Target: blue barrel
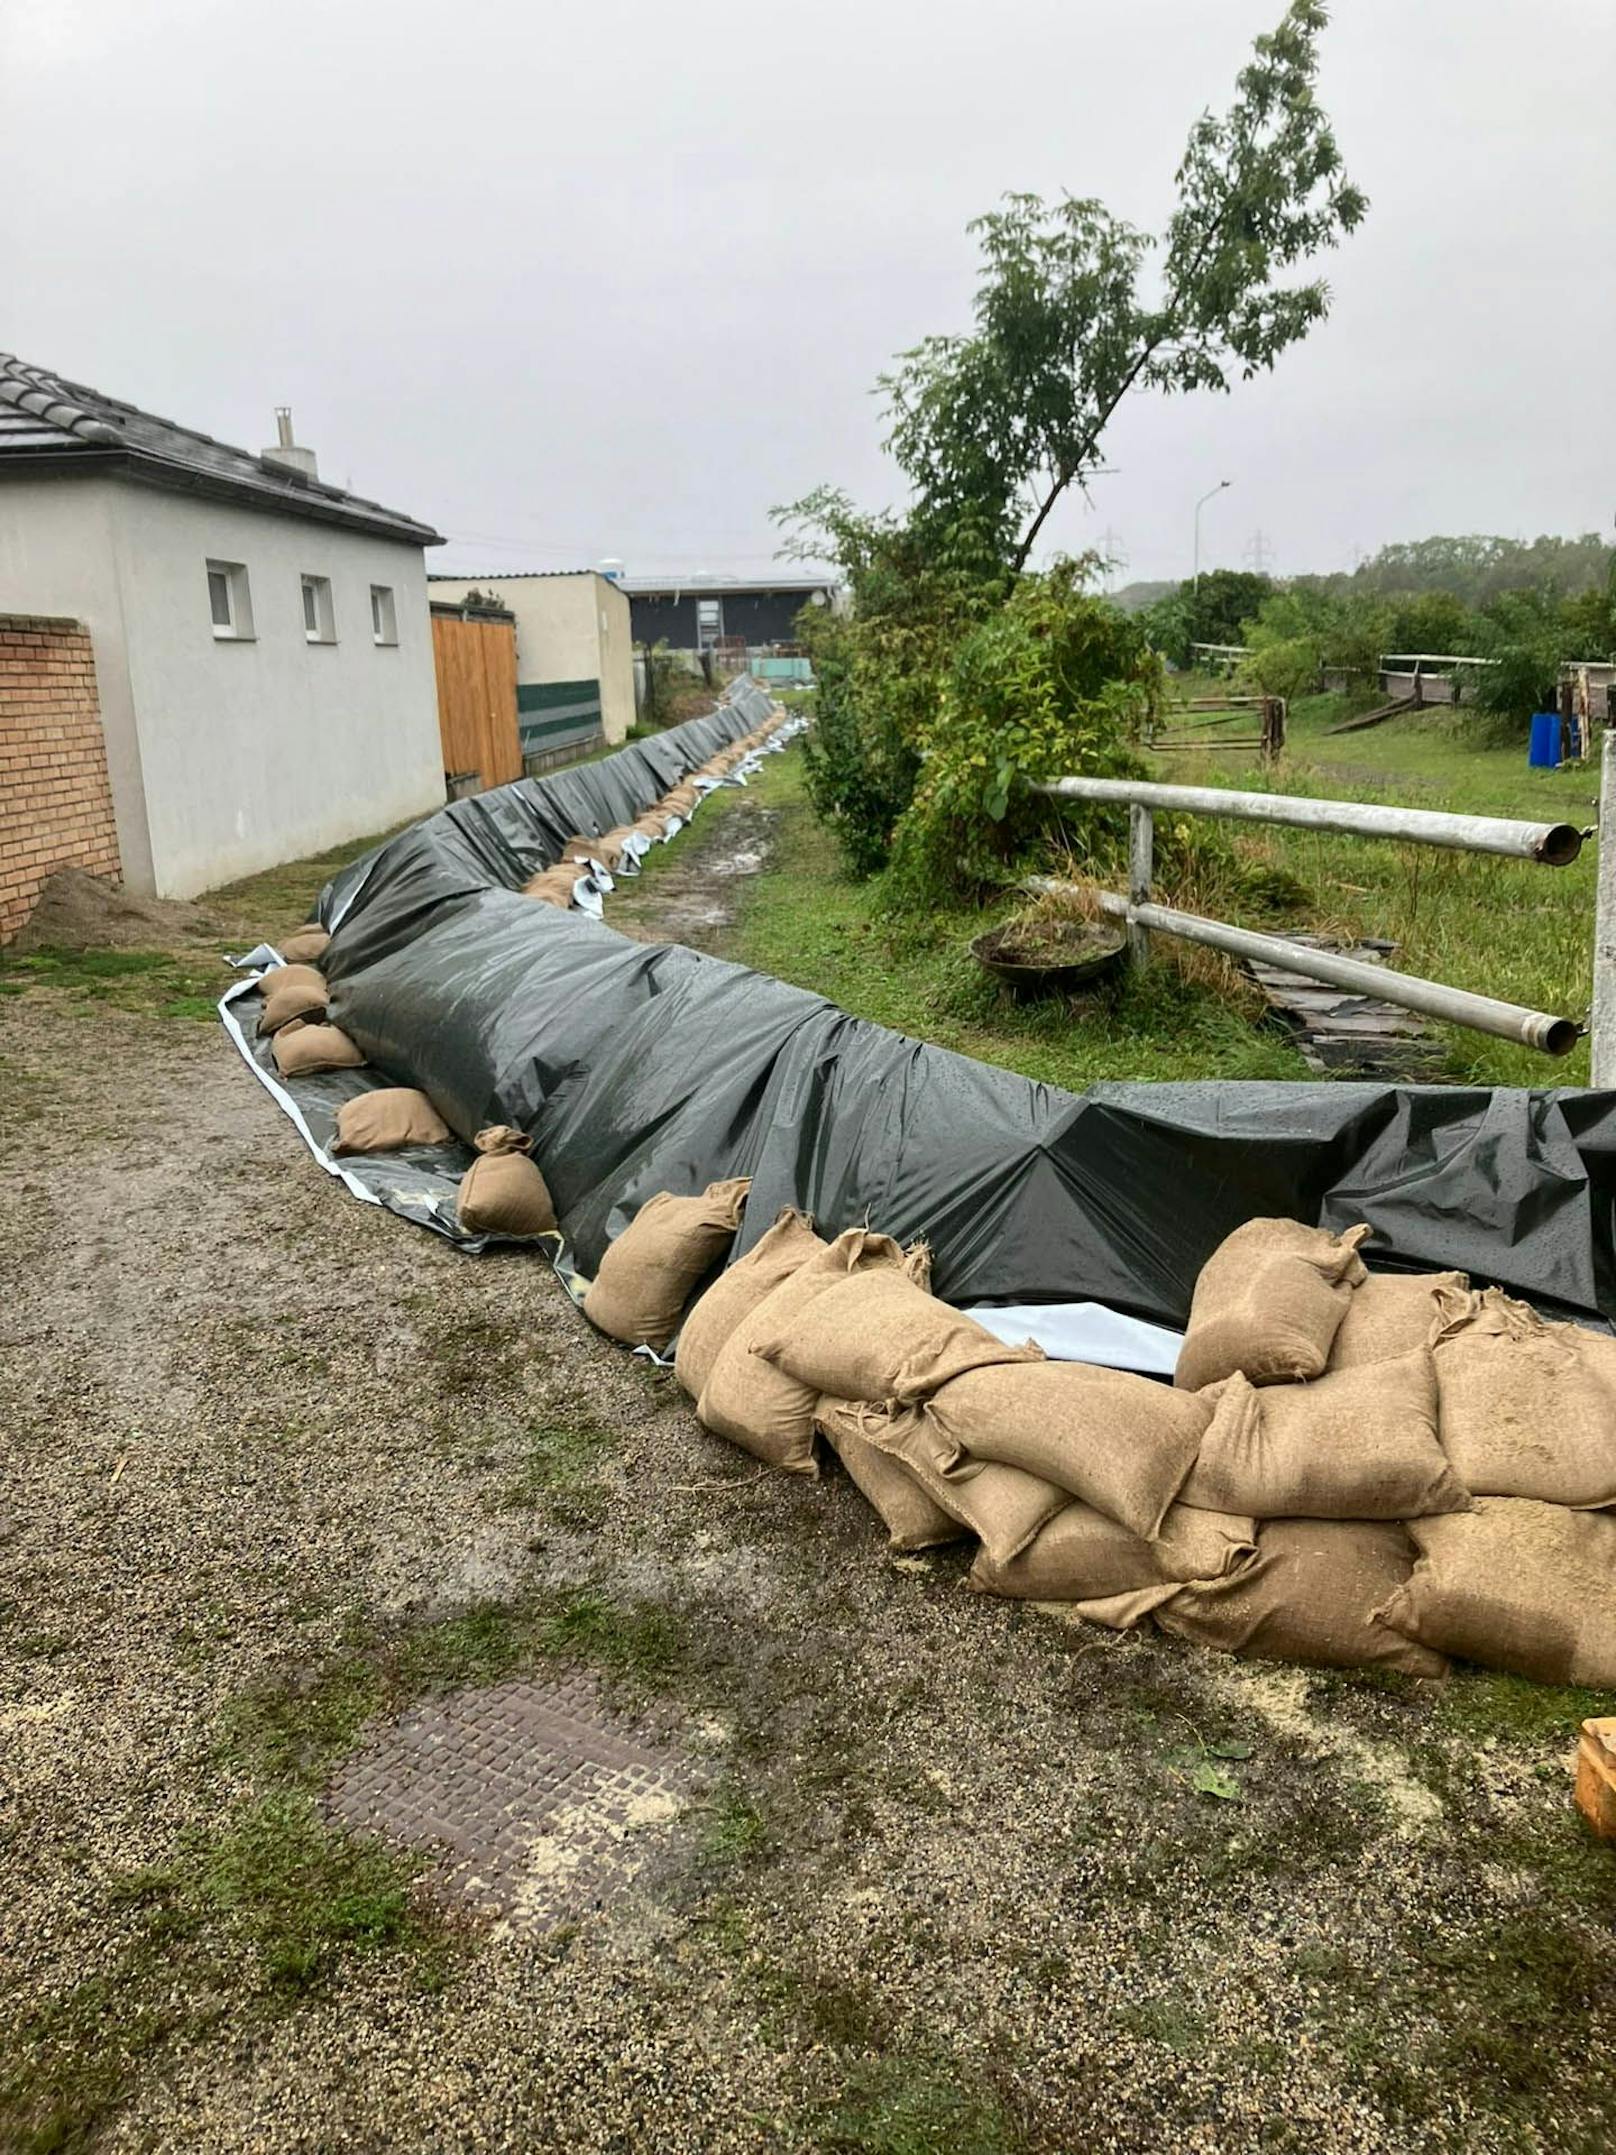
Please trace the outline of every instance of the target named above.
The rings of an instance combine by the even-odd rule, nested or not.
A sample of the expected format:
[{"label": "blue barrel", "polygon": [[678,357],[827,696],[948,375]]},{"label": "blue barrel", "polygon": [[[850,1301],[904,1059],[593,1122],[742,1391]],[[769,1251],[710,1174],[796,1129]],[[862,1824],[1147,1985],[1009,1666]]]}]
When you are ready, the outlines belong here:
[{"label": "blue barrel", "polygon": [[1558,712],[1538,712],[1532,716],[1529,747],[1529,766],[1541,768],[1557,768],[1561,762],[1561,719]]}]

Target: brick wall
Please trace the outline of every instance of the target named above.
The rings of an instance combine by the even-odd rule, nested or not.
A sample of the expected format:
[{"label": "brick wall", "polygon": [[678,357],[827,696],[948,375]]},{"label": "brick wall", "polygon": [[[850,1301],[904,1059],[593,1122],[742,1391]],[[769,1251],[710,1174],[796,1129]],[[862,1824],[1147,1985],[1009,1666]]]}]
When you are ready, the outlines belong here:
[{"label": "brick wall", "polygon": [[0,615],[0,944],[22,928],[45,881],[58,869],[70,865],[116,882],[121,873],[90,637],[78,622],[47,617]]}]

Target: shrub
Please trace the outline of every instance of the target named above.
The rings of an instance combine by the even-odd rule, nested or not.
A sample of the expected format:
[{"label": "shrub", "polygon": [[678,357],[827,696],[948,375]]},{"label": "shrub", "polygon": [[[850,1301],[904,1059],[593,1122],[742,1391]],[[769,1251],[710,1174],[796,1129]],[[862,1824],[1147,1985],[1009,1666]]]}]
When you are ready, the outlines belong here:
[{"label": "shrub", "polygon": [[896,828],[893,850],[893,891],[900,902],[925,903],[1003,883],[1060,822],[1080,855],[1109,852],[1126,818],[1122,810],[1056,808],[1032,789],[1035,782],[1064,774],[1131,776],[1143,768],[1131,745],[1159,700],[1162,669],[1140,625],[1102,598],[1080,588],[1090,563],[1068,562],[1020,580],[1006,604],[961,640],[944,675],[936,717],[924,737],[921,773],[912,801]]}]

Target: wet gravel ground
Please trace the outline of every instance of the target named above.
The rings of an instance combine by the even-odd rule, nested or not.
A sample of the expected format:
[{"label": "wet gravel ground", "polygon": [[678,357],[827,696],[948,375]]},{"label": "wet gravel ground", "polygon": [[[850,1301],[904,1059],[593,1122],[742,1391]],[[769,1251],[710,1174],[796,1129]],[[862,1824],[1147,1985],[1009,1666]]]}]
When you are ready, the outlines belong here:
[{"label": "wet gravel ground", "polygon": [[[956,1554],[893,1560],[851,1485],[765,1476],[701,1432],[668,1379],[593,1336],[537,1260],[472,1258],[348,1197],[319,1171],[215,1028],[137,1017],[39,990],[0,1002],[0,1431],[0,1770],[7,1888],[0,1911],[0,2011],[7,2025],[82,2020],[86,2059],[141,2021],[134,2066],[76,2134],[51,2138],[24,2100],[2,2145],[164,2151],[777,2149],[1477,2151],[1608,2146],[1593,2065],[1610,2033],[1610,1960],[1581,1958],[1527,2081],[1460,2039],[1488,2003],[1490,1938],[1501,1922],[1532,1938],[1547,1863],[1570,1846],[1566,1781],[1552,1751],[1443,1736],[1432,1700],[1408,1689],[1242,1667],[978,1599]],[[665,1857],[583,1920],[544,1936],[471,1929],[430,1985],[406,1952],[356,1952],[304,1993],[269,1996],[239,1932],[221,1918],[214,1995],[185,1998],[121,1880],[163,1864],[252,1794],[249,1769],[219,1738],[244,1692],[319,1667],[367,1624],[414,1626],[532,1593],[582,1589],[660,1616],[679,1651],[643,1709],[660,1739],[688,1747],[709,1793],[670,1834]],[[587,1494],[518,1486],[538,1428],[602,1432]],[[1195,1792],[1194,1765],[1228,1751],[1229,1799]]]}]

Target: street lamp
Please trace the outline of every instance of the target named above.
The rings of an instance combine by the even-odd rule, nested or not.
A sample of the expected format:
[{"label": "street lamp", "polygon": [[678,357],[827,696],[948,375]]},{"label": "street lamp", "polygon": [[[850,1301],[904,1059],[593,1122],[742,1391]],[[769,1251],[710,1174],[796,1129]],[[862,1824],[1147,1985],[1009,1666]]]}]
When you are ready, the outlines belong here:
[{"label": "street lamp", "polygon": [[1192,589],[1198,593],[1199,575],[1200,529],[1200,515],[1204,504],[1233,483],[1225,478],[1206,493],[1195,505],[1194,518],[1194,564]]}]

